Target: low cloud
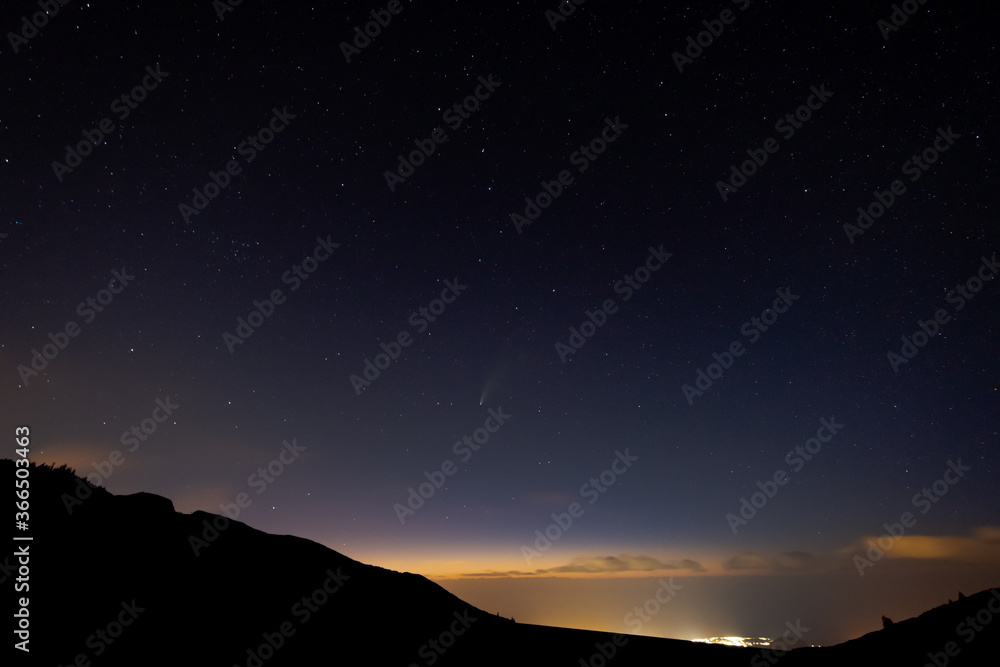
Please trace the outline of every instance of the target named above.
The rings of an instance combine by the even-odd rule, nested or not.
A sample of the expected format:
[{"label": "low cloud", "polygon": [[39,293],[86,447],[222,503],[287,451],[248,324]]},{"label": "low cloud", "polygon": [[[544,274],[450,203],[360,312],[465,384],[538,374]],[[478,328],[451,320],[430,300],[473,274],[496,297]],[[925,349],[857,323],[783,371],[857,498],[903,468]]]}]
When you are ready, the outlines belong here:
[{"label": "low cloud", "polygon": [[[974,529],[971,536],[941,536],[907,535],[891,538],[890,547],[883,550],[886,558],[893,559],[907,559],[929,561],[936,561],[941,564],[994,564],[1000,561],[1000,526],[982,526]],[[848,555],[864,554],[870,546],[869,541],[878,544],[879,536],[872,536],[863,538],[841,552]],[[881,539],[887,543],[887,538],[883,535]]]},{"label": "low cloud", "polygon": [[809,553],[798,551],[789,551],[777,555],[772,558],[772,565],[775,569],[784,571],[793,570],[812,570],[818,568],[822,561],[817,557]]},{"label": "low cloud", "polygon": [[688,570],[694,572],[706,572],[705,568],[698,562],[690,559],[666,562],[647,556],[623,554],[616,556],[588,556],[575,558],[567,564],[551,568],[528,571],[515,570],[496,572],[465,573],[460,576],[477,578],[504,577],[546,576],[582,573],[590,574],[607,573],[648,572],[663,570]]},{"label": "low cloud", "polygon": [[819,569],[824,563],[824,559],[802,551],[789,551],[771,555],[763,555],[752,552],[743,552],[733,556],[726,560],[723,565],[724,569],[728,571],[755,570],[774,572],[807,571]]},{"label": "low cloud", "polygon": [[678,562],[663,562],[647,556],[633,556],[626,554],[615,556],[578,557],[569,564],[551,569],[547,571],[557,573],[580,572],[615,572],[638,571],[651,571],[667,569],[686,569],[698,572],[705,571],[703,567],[696,561],[686,559]]},{"label": "low cloud", "polygon": [[768,569],[768,560],[754,552],[745,552],[736,555],[726,560],[723,566],[727,570]]}]

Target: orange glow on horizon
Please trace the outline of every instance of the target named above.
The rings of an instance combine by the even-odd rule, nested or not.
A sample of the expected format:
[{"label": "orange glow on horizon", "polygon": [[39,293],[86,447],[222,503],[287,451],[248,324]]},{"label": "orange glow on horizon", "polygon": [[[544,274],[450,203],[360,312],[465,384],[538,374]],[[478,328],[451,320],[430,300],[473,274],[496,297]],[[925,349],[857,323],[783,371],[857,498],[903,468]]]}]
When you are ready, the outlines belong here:
[{"label": "orange glow on horizon", "polygon": [[575,561],[592,558],[591,554],[580,554],[574,557],[546,558],[544,562],[540,560],[528,565],[523,557],[498,557],[493,551],[469,552],[462,558],[455,558],[453,553],[438,555],[434,549],[402,555],[397,551],[367,550],[344,554],[361,561],[401,572],[416,573],[435,581],[459,580],[548,579],[612,579],[688,577],[743,577],[766,573],[752,570],[726,570],[723,558],[697,559],[704,569],[700,571],[679,567],[648,569],[637,569],[582,571],[562,571]]}]

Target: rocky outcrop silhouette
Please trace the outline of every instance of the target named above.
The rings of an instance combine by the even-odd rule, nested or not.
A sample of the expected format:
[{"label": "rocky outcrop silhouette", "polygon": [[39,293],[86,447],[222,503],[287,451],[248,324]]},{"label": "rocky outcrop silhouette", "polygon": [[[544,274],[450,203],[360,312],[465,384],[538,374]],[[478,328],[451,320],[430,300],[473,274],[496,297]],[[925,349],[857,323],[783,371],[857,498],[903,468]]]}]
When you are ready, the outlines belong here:
[{"label": "rocky outcrop silhouette", "polygon": [[[209,512],[177,513],[169,499],[147,493],[116,496],[77,477],[70,468],[30,465],[30,543],[16,542],[0,559],[0,576],[9,601],[26,594],[30,599],[30,654],[15,656],[21,665],[166,665],[268,667],[291,665],[349,664],[441,666],[456,665],[599,665],[706,664],[719,665],[776,664],[762,651],[673,640],[521,624],[471,606],[424,577],[361,563],[312,541],[288,535],[271,535]],[[946,651],[946,641],[957,641],[958,657],[949,657],[949,665],[977,665],[997,655],[1000,620],[975,632],[970,643],[955,628],[992,604],[1000,611],[1000,593],[986,590],[835,647],[795,649],[780,657],[782,665],[844,665],[924,664],[935,651]],[[13,593],[17,567],[13,549],[28,543],[30,558],[29,592]],[[3,478],[14,480],[14,461],[0,460]]]}]

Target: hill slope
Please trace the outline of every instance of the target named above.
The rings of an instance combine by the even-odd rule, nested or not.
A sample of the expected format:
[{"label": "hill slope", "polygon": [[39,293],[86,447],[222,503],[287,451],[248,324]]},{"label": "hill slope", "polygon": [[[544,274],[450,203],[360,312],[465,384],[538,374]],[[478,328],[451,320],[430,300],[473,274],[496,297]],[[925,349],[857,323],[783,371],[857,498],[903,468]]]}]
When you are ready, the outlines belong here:
[{"label": "hill slope", "polygon": [[[602,665],[606,655],[612,665],[690,664],[700,660],[716,665],[771,664],[775,657],[754,650],[514,623],[471,606],[424,577],[360,563],[314,542],[292,536],[270,535],[214,514],[178,514],[168,499],[145,493],[117,497],[76,477],[70,470],[31,465],[31,541],[30,546],[31,663],[42,665],[188,664],[254,667],[287,665],[356,664],[358,653],[373,665]],[[885,664],[886,656],[905,657],[888,663],[922,665],[928,651],[943,651],[949,638],[963,644],[958,657],[947,664],[987,664],[978,660],[997,652],[999,623],[985,626],[968,645],[954,634],[965,616],[986,608],[992,594],[986,591],[836,647],[794,650],[782,658],[782,665]],[[8,601],[14,599],[11,548],[1,564]],[[5,479],[14,479],[14,462],[2,459],[0,469]]]}]

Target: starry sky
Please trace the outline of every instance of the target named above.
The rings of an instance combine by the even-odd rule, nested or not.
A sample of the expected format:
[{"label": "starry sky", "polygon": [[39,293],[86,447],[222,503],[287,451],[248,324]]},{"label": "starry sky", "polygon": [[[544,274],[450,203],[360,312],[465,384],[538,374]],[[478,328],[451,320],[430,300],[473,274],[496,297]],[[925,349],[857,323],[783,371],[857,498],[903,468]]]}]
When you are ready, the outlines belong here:
[{"label": "starry sky", "polygon": [[0,219],[0,392],[5,428],[31,426],[34,460],[68,465],[115,493],[153,492],[170,498],[180,512],[229,510],[254,528],[310,538],[361,561],[426,575],[473,604],[527,622],[673,637],[774,636],[799,618],[816,644],[842,641],[880,627],[881,614],[905,619],[952,597],[997,585],[1000,556],[997,429],[998,223],[995,9],[976,4],[913,3],[909,14],[886,2],[837,5],[720,0],[667,6],[656,2],[368,3],[182,2],[176,4],[71,2],[46,15],[34,1],[5,4],[0,149],[3,203]]}]

